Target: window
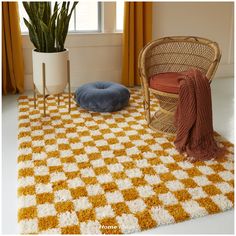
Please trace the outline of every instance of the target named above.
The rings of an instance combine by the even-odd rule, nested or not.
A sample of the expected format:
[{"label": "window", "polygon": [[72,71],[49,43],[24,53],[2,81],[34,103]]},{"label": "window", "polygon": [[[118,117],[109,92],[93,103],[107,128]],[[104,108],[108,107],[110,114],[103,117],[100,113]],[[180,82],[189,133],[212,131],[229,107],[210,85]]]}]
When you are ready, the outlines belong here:
[{"label": "window", "polygon": [[116,2],[116,30],[119,31],[123,31],[123,26],[124,10],[124,0],[120,0]]},{"label": "window", "polygon": [[[80,1],[76,7],[71,17],[71,18],[69,26],[69,32],[77,32],[96,31],[100,31],[100,25],[101,19],[100,21],[101,15],[101,3],[99,2],[88,1],[88,2],[83,1],[83,2]],[[29,31],[28,30],[24,23],[23,17],[27,19],[28,21],[28,16],[23,6],[22,2],[19,2],[20,22],[21,29],[22,33],[26,33]]]}]

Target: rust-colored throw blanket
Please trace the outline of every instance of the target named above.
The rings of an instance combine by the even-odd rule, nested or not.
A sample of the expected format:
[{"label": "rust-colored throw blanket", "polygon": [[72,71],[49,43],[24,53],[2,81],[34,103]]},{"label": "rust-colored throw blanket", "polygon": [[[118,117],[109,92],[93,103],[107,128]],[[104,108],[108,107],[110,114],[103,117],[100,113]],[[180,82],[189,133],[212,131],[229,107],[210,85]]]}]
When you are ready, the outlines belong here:
[{"label": "rust-colored throw blanket", "polygon": [[187,153],[187,159],[191,161],[196,161],[207,160],[218,157],[219,155],[223,154],[223,149],[219,148],[216,143],[213,136],[212,111],[211,91],[208,79],[198,70],[194,69],[189,70],[189,71],[181,73],[179,80],[179,99],[175,116],[175,124],[177,129],[177,133],[175,143],[177,150],[181,153]]}]

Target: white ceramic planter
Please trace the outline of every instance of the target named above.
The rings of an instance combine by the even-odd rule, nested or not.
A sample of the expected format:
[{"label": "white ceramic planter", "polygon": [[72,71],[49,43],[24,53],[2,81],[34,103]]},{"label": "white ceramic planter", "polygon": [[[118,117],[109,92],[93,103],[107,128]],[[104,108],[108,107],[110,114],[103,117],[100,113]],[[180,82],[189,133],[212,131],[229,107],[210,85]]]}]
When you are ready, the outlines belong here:
[{"label": "white ceramic planter", "polygon": [[35,85],[37,89],[40,94],[43,94],[43,83],[42,64],[45,63],[45,67],[46,87],[46,94],[58,94],[63,92],[67,84],[67,61],[69,58],[69,52],[66,48],[66,50],[61,52],[50,53],[38,52],[34,50],[32,51],[33,65],[33,80]]}]

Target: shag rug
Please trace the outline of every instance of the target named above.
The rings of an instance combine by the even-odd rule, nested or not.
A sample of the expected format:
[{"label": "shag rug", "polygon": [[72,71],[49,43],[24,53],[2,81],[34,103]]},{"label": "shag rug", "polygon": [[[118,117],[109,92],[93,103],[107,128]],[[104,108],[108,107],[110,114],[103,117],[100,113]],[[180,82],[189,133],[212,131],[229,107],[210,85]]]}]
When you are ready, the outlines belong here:
[{"label": "shag rug", "polygon": [[[67,95],[63,95],[61,105],[57,107],[57,97],[47,97],[47,116],[43,117],[43,105],[42,98],[39,98],[38,109],[34,109],[32,97],[23,96],[19,97],[19,123],[18,190],[18,197],[19,201],[18,220],[20,228],[20,233],[97,234],[104,233],[129,233],[145,230],[165,224],[169,224],[224,211],[234,207],[234,178],[233,145],[216,134],[216,138],[220,145],[227,147],[227,154],[219,160],[191,163],[184,160],[174,147],[172,137],[155,132],[148,128],[143,114],[142,97],[140,90],[131,89],[130,105],[122,111],[111,113],[101,113],[89,112],[79,108],[73,101],[71,114],[67,113]],[[152,106],[157,110],[157,104],[153,103]]]}]

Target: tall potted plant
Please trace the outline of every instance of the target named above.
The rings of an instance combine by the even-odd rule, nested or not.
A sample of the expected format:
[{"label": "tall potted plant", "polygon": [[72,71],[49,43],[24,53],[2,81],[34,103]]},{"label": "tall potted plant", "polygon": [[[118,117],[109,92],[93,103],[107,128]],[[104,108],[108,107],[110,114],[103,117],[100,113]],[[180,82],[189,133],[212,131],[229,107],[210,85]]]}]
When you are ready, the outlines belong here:
[{"label": "tall potted plant", "polygon": [[72,13],[78,2],[74,2],[70,9],[70,2],[64,2],[60,5],[56,2],[52,8],[50,2],[23,2],[23,5],[29,17],[29,21],[24,18],[24,22],[29,31],[29,37],[35,48],[32,52],[33,64],[33,76],[34,84],[40,93],[43,94],[42,69],[42,64],[45,63],[46,91],[47,94],[58,94],[63,92],[67,84],[67,61],[69,57],[68,49],[64,49],[64,45],[68,31],[69,23]]}]

